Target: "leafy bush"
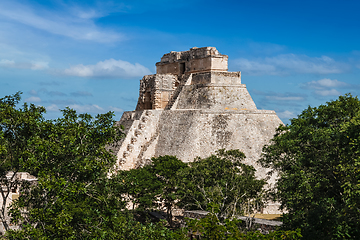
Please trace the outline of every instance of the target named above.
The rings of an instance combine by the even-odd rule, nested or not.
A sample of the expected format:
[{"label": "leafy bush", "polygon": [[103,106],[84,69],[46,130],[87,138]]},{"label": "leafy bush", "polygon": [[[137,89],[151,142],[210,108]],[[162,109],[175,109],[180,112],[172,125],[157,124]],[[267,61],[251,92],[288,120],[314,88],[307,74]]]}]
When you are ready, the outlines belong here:
[{"label": "leafy bush", "polygon": [[313,239],[316,235],[316,239],[360,239],[360,130],[360,102],[358,98],[350,95],[341,96],[336,100],[315,108],[310,107],[302,112],[298,117],[291,120],[291,124],[287,126],[280,126],[270,144],[263,149],[264,155],[260,161],[264,167],[272,168],[278,172],[279,178],[274,192],[276,198],[282,203],[281,207],[289,212],[284,215],[283,221],[285,229],[294,229],[300,226],[305,239]]}]

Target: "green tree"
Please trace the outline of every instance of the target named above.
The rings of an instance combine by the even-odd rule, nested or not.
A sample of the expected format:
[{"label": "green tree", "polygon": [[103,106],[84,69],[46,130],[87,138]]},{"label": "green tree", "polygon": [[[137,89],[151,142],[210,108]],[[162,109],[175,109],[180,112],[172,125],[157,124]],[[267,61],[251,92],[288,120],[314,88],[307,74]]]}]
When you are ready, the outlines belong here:
[{"label": "green tree", "polygon": [[32,174],[36,174],[37,170],[33,167],[37,165],[37,160],[34,153],[36,147],[33,143],[37,141],[42,123],[44,121],[43,114],[45,112],[45,108],[36,106],[32,104],[29,105],[25,103],[22,108],[16,108],[21,98],[21,92],[17,93],[0,99],[0,185],[1,183],[0,192],[2,201],[0,208],[0,218],[5,230],[9,230],[10,219],[8,215],[8,208],[10,195],[13,190],[18,190],[27,182],[25,182],[19,178],[19,172],[23,171],[27,171]]},{"label": "green tree", "polygon": [[156,175],[150,172],[149,172],[147,168],[140,168],[136,169],[132,169],[127,171],[120,171],[112,178],[118,182],[118,193],[122,194],[126,199],[132,206],[132,210],[147,211],[157,207],[156,200],[157,200],[156,196],[161,193],[162,189],[161,184],[158,180]]},{"label": "green tree", "polygon": [[267,234],[264,234],[259,231],[251,229],[250,230],[243,227],[243,223],[242,220],[236,219],[231,220],[227,219],[222,224],[217,218],[214,213],[210,213],[203,218],[199,219],[186,219],[187,225],[189,232],[190,236],[200,236],[200,239],[209,240],[220,240],[224,239],[233,240],[294,240],[301,239],[302,236],[299,228],[294,231],[280,231],[282,230],[271,231]]},{"label": "green tree", "polygon": [[[107,150],[107,146],[118,140],[121,135],[121,129],[114,127],[113,113],[100,114],[94,118],[87,114],[77,114],[74,110],[68,109],[62,110],[64,117],[54,120],[44,120],[42,115],[45,111],[32,105],[16,110],[16,104],[21,99],[18,93],[13,99],[9,98],[0,114],[5,115],[2,120],[3,124],[1,135],[1,157],[8,162],[2,169],[2,177],[10,171],[20,170],[29,172],[37,177],[37,183],[32,185],[22,185],[20,198],[15,201],[11,210],[13,221],[19,225],[21,230],[14,232],[9,230],[8,235],[15,234],[15,237],[23,231],[41,236],[52,236],[53,239],[78,238],[85,236],[96,236],[105,233],[100,229],[105,229],[116,222],[120,212],[124,207],[124,203],[118,194],[113,194],[112,185],[109,181],[108,176],[115,163],[114,155]],[[9,120],[5,119],[7,112],[16,117]]]},{"label": "green tree", "polygon": [[[72,108],[63,110],[63,117],[53,120],[44,120],[45,108],[26,104],[21,108],[17,106],[20,101],[21,92],[17,94],[0,99],[0,178],[2,186],[0,190],[3,199],[7,200],[7,194],[14,188],[20,188],[21,195],[18,200],[14,201],[10,211],[13,223],[17,224],[19,230],[9,230],[6,208],[6,204],[2,205],[1,219],[7,228],[5,239],[145,239],[186,239],[183,231],[173,232],[166,228],[163,223],[140,223],[135,220],[134,215],[125,208],[129,187],[126,180],[127,175],[122,171],[118,174],[112,171],[115,161],[114,155],[108,151],[109,147],[113,142],[117,142],[122,135],[121,130],[114,126],[113,113],[100,114],[94,118],[87,114],[77,114]],[[18,171],[25,171],[35,176],[37,180],[35,184],[20,181],[16,178]],[[140,173],[139,178],[148,178],[150,174],[157,181],[157,177],[148,171]],[[142,198],[140,203],[146,206],[146,201]]]},{"label": "green tree", "polygon": [[167,215],[167,220],[172,227],[173,223],[173,218],[172,211],[176,203],[179,199],[180,195],[179,194],[178,187],[180,183],[180,180],[177,173],[189,167],[175,156],[167,156],[160,156],[156,158],[152,158],[152,163],[144,168],[153,174],[153,175],[157,177],[157,182],[160,187],[160,191],[155,201],[160,203],[160,207],[163,206],[166,210]]},{"label": "green tree", "polygon": [[286,126],[280,126],[270,144],[263,149],[264,153],[260,161],[263,166],[274,169],[278,174],[279,178],[276,185],[275,196],[282,203],[281,207],[289,212],[283,217],[284,227],[290,229],[301,227],[305,239],[313,239],[315,235],[317,239],[360,239],[360,233],[360,120],[360,103],[359,99],[348,94],[318,107],[310,107],[302,112],[297,118],[291,119],[291,124]]},{"label": "green tree", "polygon": [[178,159],[174,156],[166,156],[153,157],[151,163],[141,168],[120,172],[116,177],[123,187],[126,196],[133,205],[133,209],[144,211],[156,209],[157,210],[165,210],[167,214],[167,220],[171,227],[173,224],[172,220],[173,218],[172,211],[180,197],[178,189],[180,179],[177,174],[180,171],[188,167],[187,164]]},{"label": "green tree", "polygon": [[182,196],[180,205],[187,209],[193,209],[210,210],[221,221],[227,218],[232,219],[245,213],[252,213],[256,207],[262,205],[262,196],[265,180],[256,180],[254,167],[241,163],[246,156],[238,150],[228,150],[220,149],[216,154],[204,159],[198,158],[193,162],[189,164],[190,166],[179,173],[182,180],[182,184],[180,189]]}]

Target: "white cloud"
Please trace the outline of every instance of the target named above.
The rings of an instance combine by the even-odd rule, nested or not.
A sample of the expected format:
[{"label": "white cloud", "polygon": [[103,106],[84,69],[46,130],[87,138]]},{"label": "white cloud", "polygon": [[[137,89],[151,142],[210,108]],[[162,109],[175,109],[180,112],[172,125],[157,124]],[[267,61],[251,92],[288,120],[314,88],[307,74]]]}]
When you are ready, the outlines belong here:
[{"label": "white cloud", "polygon": [[35,70],[40,70],[49,68],[48,66],[48,62],[31,62],[30,65],[30,69]]},{"label": "white cloud", "polygon": [[301,88],[306,89],[314,90],[313,94],[321,96],[337,96],[342,94],[335,88],[347,88],[356,87],[355,85],[351,85],[344,82],[339,81],[336,79],[333,80],[326,78],[322,79],[321,80],[308,82],[302,85]]},{"label": "white cloud", "polygon": [[106,77],[114,78],[131,77],[140,77],[144,75],[151,74],[149,69],[137,63],[133,64],[125,61],[119,60],[110,59],[98,62],[94,65],[86,65],[80,64],[75,66],[71,66],[70,68],[64,70],[63,73],[67,75],[83,77],[97,78]]},{"label": "white cloud", "polygon": [[287,102],[289,102],[293,101],[294,102],[299,101],[303,101],[305,100],[307,96],[303,94],[288,92],[283,93],[271,92],[265,92],[257,90],[253,90],[252,92],[257,95],[261,95],[264,96],[264,100],[267,101]]},{"label": "white cloud", "polygon": [[302,88],[311,89],[318,89],[331,88],[340,87],[344,87],[348,86],[348,84],[344,82],[339,81],[336,79],[332,80],[327,78],[326,78],[316,81],[307,82]]},{"label": "white cloud", "polygon": [[[31,49],[26,49],[26,47],[21,47],[20,46],[21,50],[17,47],[4,43],[5,42],[10,42],[15,45],[19,38],[23,37],[22,31],[20,36],[12,36],[17,39],[12,39],[1,39],[1,37],[8,38],[11,34],[8,33],[12,30],[5,30],[1,31],[1,23],[0,26],[0,67],[5,68],[16,68],[38,70],[47,69],[51,59],[47,56],[38,52],[34,47],[29,48]],[[27,43],[32,42],[37,42],[40,40],[31,40],[28,38],[20,40],[26,41]]]},{"label": "white cloud", "polygon": [[250,75],[285,75],[293,73],[308,73],[319,74],[342,73],[350,68],[347,64],[338,62],[331,58],[326,56],[318,57],[310,57],[305,55],[285,54],[281,54],[274,57],[259,58],[252,60],[241,58],[234,60],[234,63],[239,67],[241,71]]},{"label": "white cloud", "polygon": [[33,97],[30,97],[24,100],[27,102],[30,102],[37,103],[41,102],[41,98],[35,96],[31,96]]},{"label": "white cloud", "polygon": [[304,97],[300,96],[267,96],[265,97],[267,100],[284,101],[303,101],[304,99]]},{"label": "white cloud", "polygon": [[8,21],[19,23],[54,34],[65,36],[75,39],[96,41],[97,42],[113,42],[121,40],[123,37],[121,34],[109,31],[103,30],[96,26],[94,21],[90,19],[101,16],[94,11],[82,12],[75,16],[67,12],[55,12],[45,11],[39,8],[35,9],[19,3],[7,1],[2,1],[0,4],[0,17]]},{"label": "white cloud", "polygon": [[29,94],[37,96],[35,95],[38,95],[37,91],[35,90],[31,90],[30,89]]},{"label": "white cloud", "polygon": [[316,95],[325,96],[337,96],[341,95],[341,93],[335,89],[331,89],[329,90],[316,90],[315,93]]},{"label": "white cloud", "polygon": [[53,104],[47,107],[46,108],[47,111],[59,111],[59,109],[60,109],[57,105]]},{"label": "white cloud", "polygon": [[15,62],[14,60],[2,59],[0,61],[0,67],[6,68],[10,68],[25,69],[40,70],[47,69],[48,67],[48,62],[43,62],[39,61],[39,62],[34,61],[28,62]]},{"label": "white cloud", "polygon": [[103,16],[105,15],[101,12],[97,11],[93,9],[88,10],[78,9],[74,11],[75,13],[79,18],[86,19],[98,18]]},{"label": "white cloud", "polygon": [[111,106],[104,108],[101,107],[95,104],[82,105],[78,104],[66,104],[66,102],[60,102],[61,107],[58,106],[60,105],[54,104],[46,107],[47,112],[48,111],[55,112],[59,111],[59,109],[63,109],[67,106],[72,109],[76,110],[79,113],[86,113],[95,114],[104,113],[110,111],[112,111],[116,113],[120,113],[124,111],[123,109],[116,107]]},{"label": "white cloud", "polygon": [[287,110],[281,112],[277,112],[277,114],[279,118],[292,118],[296,117],[296,114],[293,112],[291,112]]},{"label": "white cloud", "polygon": [[6,67],[10,67],[14,65],[16,63],[12,60],[2,59],[0,61],[0,66]]},{"label": "white cloud", "polygon": [[89,105],[85,105],[71,104],[73,105],[69,105],[69,108],[75,109],[77,111],[81,113],[94,113],[105,112],[105,110],[99,106],[95,104]]},{"label": "white cloud", "polygon": [[247,59],[241,58],[235,60],[236,65],[238,65],[239,66],[241,71],[244,72],[251,74],[258,75],[267,74],[272,75],[276,75],[276,66],[259,61],[251,61]]},{"label": "white cloud", "polygon": [[123,112],[124,110],[123,109],[111,106],[109,108],[110,111],[117,112]]}]

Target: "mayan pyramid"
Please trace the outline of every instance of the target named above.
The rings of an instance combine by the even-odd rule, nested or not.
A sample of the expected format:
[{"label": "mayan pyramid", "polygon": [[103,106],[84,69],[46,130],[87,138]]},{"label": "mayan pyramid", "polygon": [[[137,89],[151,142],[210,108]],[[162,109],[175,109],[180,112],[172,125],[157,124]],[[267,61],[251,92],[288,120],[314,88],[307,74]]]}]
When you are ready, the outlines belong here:
[{"label": "mayan pyramid", "polygon": [[245,85],[241,83],[241,72],[228,72],[228,56],[220,54],[215,47],[194,48],[188,51],[167,53],[162,57],[160,62],[156,63],[156,74],[144,76],[141,80],[138,103],[135,111],[125,112],[118,123],[124,126],[126,135],[117,151],[117,167],[125,170],[139,167],[154,157],[165,155],[174,155],[185,162],[193,161],[195,157],[208,157],[220,148],[230,149],[239,149],[246,154],[246,163],[253,165],[257,170],[257,177],[265,177],[266,171],[255,163],[260,156],[262,148],[273,136],[277,127],[282,123],[274,111],[268,110],[258,110]]}]

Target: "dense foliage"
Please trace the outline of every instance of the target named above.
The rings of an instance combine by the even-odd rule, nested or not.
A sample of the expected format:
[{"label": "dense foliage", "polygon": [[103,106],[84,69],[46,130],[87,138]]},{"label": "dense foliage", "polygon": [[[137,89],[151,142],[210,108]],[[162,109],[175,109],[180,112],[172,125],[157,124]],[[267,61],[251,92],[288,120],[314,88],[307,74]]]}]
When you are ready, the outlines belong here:
[{"label": "dense foliage", "polygon": [[179,174],[182,180],[181,189],[183,195],[179,205],[187,209],[191,209],[212,210],[219,220],[230,219],[245,214],[253,213],[256,209],[262,207],[262,200],[263,186],[266,184],[264,179],[258,180],[255,176],[255,168],[241,162],[246,158],[244,154],[238,150],[228,150],[220,149],[216,154],[204,159],[198,158],[193,162],[188,164],[191,167],[183,169]]},{"label": "dense foliage", "polygon": [[165,210],[169,224],[172,226],[172,210],[175,206],[176,201],[180,198],[178,187],[180,181],[177,175],[177,172],[189,166],[174,156],[161,156],[156,158],[152,158],[151,164],[147,165],[142,168],[119,172],[115,177],[123,186],[123,191],[132,203],[133,209],[144,210]]},{"label": "dense foliage", "polygon": [[14,142],[14,146],[10,146],[8,151],[2,151],[2,159],[6,160],[11,157],[8,161],[12,168],[7,167],[3,171],[23,171],[28,172],[37,178],[36,184],[29,184],[25,181],[21,182],[21,194],[18,200],[14,202],[11,210],[12,220],[21,227],[23,233],[9,231],[8,234],[18,238],[18,234],[27,234],[39,236],[51,236],[55,239],[62,239],[70,237],[77,238],[88,236],[99,236],[99,225],[105,228],[117,221],[117,216],[125,203],[119,198],[112,194],[111,183],[107,176],[115,162],[113,155],[106,150],[106,146],[118,140],[121,134],[117,128],[113,127],[112,113],[98,115],[95,119],[87,114],[76,114],[75,110],[67,109],[63,110],[63,117],[55,120],[45,120],[42,116],[44,109],[33,105],[29,107],[25,104],[23,108],[15,109],[21,97],[17,94],[14,96],[6,97],[3,101],[7,108],[0,113],[6,116],[2,118],[2,149]]},{"label": "dense foliage", "polygon": [[231,220],[227,218],[222,224],[218,219],[214,213],[210,213],[205,217],[199,220],[195,219],[187,219],[187,224],[190,231],[190,235],[194,237],[198,236],[205,240],[218,240],[222,239],[235,240],[294,240],[301,239],[302,236],[299,228],[294,231],[272,231],[267,234],[264,234],[259,231],[252,229],[248,229],[244,227],[243,221],[236,219]]},{"label": "dense foliage", "polygon": [[[219,150],[216,154],[204,159],[197,158],[193,163],[187,164],[173,156],[162,156],[152,159],[151,163],[142,168],[125,171],[114,171],[115,157],[109,150],[109,146],[117,142],[122,135],[121,129],[114,126],[113,113],[99,114],[94,118],[88,114],[78,114],[71,109],[62,110],[63,117],[53,120],[44,120],[45,109],[32,104],[19,107],[20,93],[0,99],[0,179],[2,186],[0,191],[3,202],[0,211],[0,217],[6,229],[5,239],[174,239],[188,239],[193,231],[201,232],[201,239],[255,239],[255,236],[264,237],[261,233],[247,230],[243,231],[239,220],[229,221],[233,218],[244,213],[254,212],[256,203],[261,203],[264,181],[255,179],[255,169],[242,163],[245,155],[237,150]],[[173,221],[172,210],[176,205],[190,210],[194,208],[211,210],[209,216],[201,220],[188,221],[187,227],[177,228]],[[155,223],[150,218],[149,211],[166,211],[167,222],[162,221]],[[21,193],[20,197],[14,201],[8,213],[6,205],[10,192],[14,189],[19,189]],[[30,182],[17,178],[18,172],[28,172],[38,180]],[[276,232],[271,239],[283,239],[286,234],[297,239],[298,235],[294,232]],[[15,230],[9,230],[9,212],[13,223],[19,227]]]},{"label": "dense foliage", "polygon": [[175,206],[176,202],[180,199],[180,193],[178,189],[181,179],[180,180],[177,174],[178,172],[188,168],[187,164],[178,159],[174,156],[161,156],[156,158],[152,158],[152,163],[144,168],[157,177],[158,186],[160,187],[160,191],[157,197],[156,201],[160,203],[158,209],[165,208],[168,222],[172,227],[172,210]]},{"label": "dense foliage", "polygon": [[350,95],[346,95],[318,107],[310,107],[302,112],[298,117],[291,120],[291,124],[287,126],[280,126],[270,145],[264,148],[264,154],[261,160],[263,166],[275,169],[280,176],[276,186],[276,196],[288,213],[283,217],[284,226],[291,230],[300,226],[305,239],[313,239],[316,235],[316,239],[360,239],[360,102],[358,98]]},{"label": "dense foliage", "polygon": [[18,173],[22,171],[27,171],[31,174],[36,174],[38,162],[34,153],[37,147],[36,143],[39,138],[38,135],[42,126],[41,125],[44,120],[43,115],[45,108],[36,106],[32,104],[24,104],[23,108],[15,109],[21,98],[21,93],[19,92],[11,96],[7,96],[0,99],[0,183],[1,185],[0,190],[2,201],[0,212],[1,221],[5,229],[9,229],[10,220],[8,217],[7,205],[9,204],[9,196],[13,190],[18,190],[25,183],[18,178]]}]

